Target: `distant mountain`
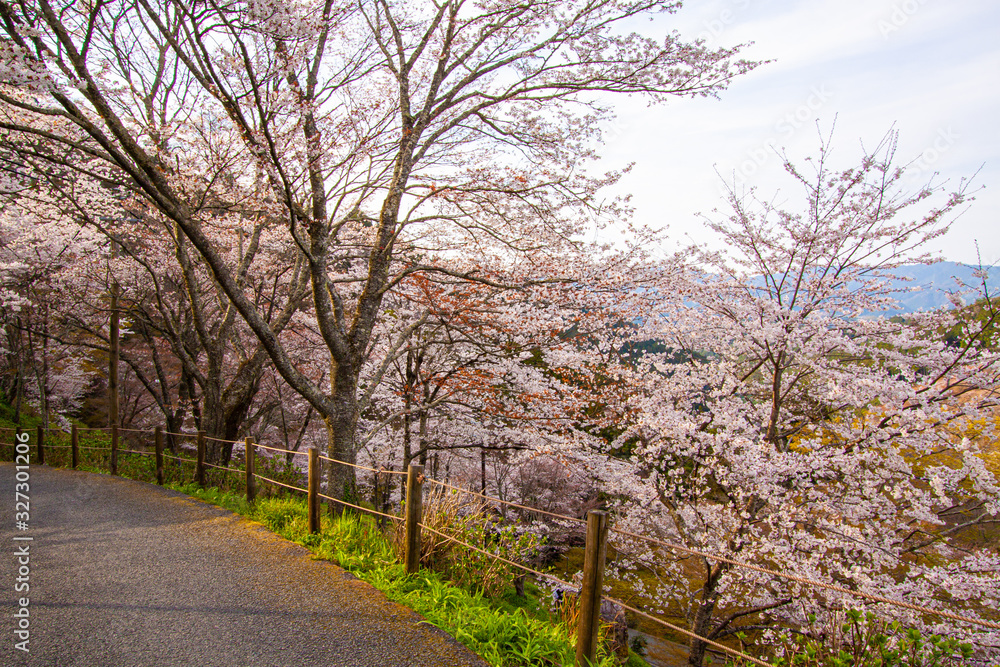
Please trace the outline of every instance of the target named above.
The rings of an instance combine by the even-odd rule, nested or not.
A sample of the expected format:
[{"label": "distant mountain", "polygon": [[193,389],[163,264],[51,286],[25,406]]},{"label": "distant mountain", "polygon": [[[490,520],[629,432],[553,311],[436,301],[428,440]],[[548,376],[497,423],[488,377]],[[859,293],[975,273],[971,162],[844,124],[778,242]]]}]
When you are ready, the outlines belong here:
[{"label": "distant mountain", "polygon": [[[900,308],[883,314],[897,314],[931,310],[952,305],[947,294],[964,291],[955,278],[964,285],[979,286],[979,294],[970,294],[965,297],[965,301],[970,302],[982,296],[982,281],[973,275],[976,268],[953,262],[941,262],[929,265],[905,265],[893,272],[901,278],[893,283],[895,287],[911,290],[907,293],[901,293],[897,298],[900,303]],[[1000,285],[1000,268],[988,269],[987,285],[991,295]]]}]

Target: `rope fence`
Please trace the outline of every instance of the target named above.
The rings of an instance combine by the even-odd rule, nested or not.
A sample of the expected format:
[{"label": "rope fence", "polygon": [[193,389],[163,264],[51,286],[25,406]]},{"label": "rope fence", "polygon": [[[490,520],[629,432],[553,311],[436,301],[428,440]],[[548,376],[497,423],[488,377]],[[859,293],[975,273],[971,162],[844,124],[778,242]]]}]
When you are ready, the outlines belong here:
[{"label": "rope fence", "polygon": [[559,584],[568,589],[576,589],[578,587],[564,581],[550,574],[544,573],[503,557],[498,554],[491,553],[481,548],[437,530],[421,522],[420,526],[422,530],[426,530],[440,537],[468,548],[540,578],[549,580]]},{"label": "rope fence", "polygon": [[744,569],[784,579],[805,585],[828,590],[871,601],[895,606],[917,612],[935,615],[953,620],[1000,630],[1000,623],[966,617],[942,610],[937,610],[924,606],[850,589],[834,584],[830,584],[746,563],[722,556],[705,552],[619,529],[611,528],[610,531],[677,551],[710,559]]},{"label": "rope fence", "polygon": [[586,525],[587,520],[567,516],[507,501],[502,500],[488,496],[484,494],[465,489],[429,478],[425,481],[432,484],[450,489],[467,494],[479,497],[498,504],[514,507],[522,510],[540,514],[566,521],[580,523]]},{"label": "rope fence", "polygon": [[203,438],[207,441],[215,442],[225,444],[242,444],[242,441],[234,441],[222,439],[206,436]]},{"label": "rope fence", "polygon": [[[177,437],[188,438],[196,438],[198,434],[196,433],[186,433],[170,432],[165,430],[161,432],[166,435]],[[146,433],[150,433],[147,430]]]},{"label": "rope fence", "polygon": [[[663,620],[641,611],[609,596],[602,595],[602,599],[609,601],[624,609],[662,625],[667,628],[704,642],[736,657],[742,658],[761,667],[773,667],[768,663],[760,660],[737,650],[701,636],[691,631]],[[524,565],[490,552],[421,523],[421,528],[447,540],[461,545],[489,557],[521,570],[538,578],[552,581],[570,589],[576,589],[577,587],[549,574],[541,572]]]},{"label": "rope fence", "polygon": [[354,464],[331,458],[319,454],[319,459],[333,463],[357,469],[365,470],[376,473],[382,473],[402,475],[406,475],[406,471],[399,471],[381,470],[357,464]]},{"label": "rope fence", "polygon": [[238,473],[243,472],[237,469],[231,468],[226,466],[222,466],[206,462],[205,461],[203,465],[207,467],[220,470],[231,473]]},{"label": "rope fence", "polygon": [[380,512],[376,510],[360,506],[319,493],[317,497],[337,503],[341,505],[382,517],[388,518],[395,521],[403,521],[402,517]]},{"label": "rope fence", "polygon": [[[157,455],[158,481],[162,483],[160,457],[177,461],[196,464],[198,470],[196,480],[204,486],[204,468],[247,474],[247,500],[253,503],[254,479],[296,492],[308,494],[310,509],[310,531],[319,531],[318,500],[323,499],[357,511],[406,524],[407,540],[406,566],[408,573],[413,565],[413,549],[419,549],[419,531],[423,530],[529,574],[541,581],[546,580],[571,589],[577,588],[553,575],[542,572],[433,528],[421,522],[422,487],[424,483],[482,499],[488,502],[555,519],[588,526],[587,549],[591,549],[591,521],[500,499],[423,476],[423,466],[412,465],[408,471],[381,469],[342,461],[318,454],[318,450],[297,451],[247,441],[247,467],[242,470],[205,461],[204,443],[208,441],[236,445],[244,442],[209,437],[202,433],[181,433],[158,430],[159,434],[175,437],[198,439],[198,459],[184,458],[162,452],[162,440],[157,437]],[[860,599],[994,630],[1000,630],[1000,623],[933,608],[820,581],[745,562],[729,557],[621,529],[608,527],[605,518],[602,540],[610,533],[679,553],[700,557],[737,568]],[[361,506],[319,492],[319,460],[381,475],[404,475],[408,477],[406,516],[402,517]],[[259,449],[288,456],[309,456],[308,488],[304,488],[259,474],[253,468],[254,452]],[[733,656],[763,667],[771,667],[768,663],[720,643],[709,639],[603,594],[598,584],[597,596],[598,602],[602,597],[623,609]],[[73,444],[44,443],[45,448],[74,448],[74,467],[76,463],[76,449],[108,452],[109,448],[78,445],[74,435]],[[149,456],[155,452],[124,449],[111,449],[113,463],[115,452]],[[147,434],[151,431],[135,429],[117,429],[121,432]],[[103,428],[78,428],[74,431],[108,431]],[[3,427],[3,431],[18,431],[13,428]]]},{"label": "rope fence", "polygon": [[295,450],[290,450],[264,445],[258,443],[254,443],[253,446],[258,449],[276,452],[286,455],[290,454],[295,455],[307,455],[307,452],[303,452]]},{"label": "rope fence", "polygon": [[735,657],[741,658],[746,660],[761,667],[774,667],[769,663],[755,658],[747,654],[704,637],[697,634],[680,626],[675,625],[626,604],[614,598],[604,596],[605,599],[639,616],[647,619],[686,636],[700,640]]},{"label": "rope fence", "polygon": [[307,493],[309,492],[305,489],[284,483],[255,473],[254,476],[259,479],[269,483],[273,484],[302,493]]}]

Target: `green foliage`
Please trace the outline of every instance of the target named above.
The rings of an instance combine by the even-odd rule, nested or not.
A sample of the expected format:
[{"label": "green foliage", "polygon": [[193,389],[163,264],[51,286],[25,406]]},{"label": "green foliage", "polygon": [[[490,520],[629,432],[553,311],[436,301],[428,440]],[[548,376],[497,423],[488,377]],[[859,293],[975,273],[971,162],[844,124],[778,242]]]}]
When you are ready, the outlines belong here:
[{"label": "green foliage", "polygon": [[0,400],[0,425],[6,426],[11,425],[14,423],[15,412],[8,400]]},{"label": "green foliage", "polygon": [[496,559],[494,555],[516,562],[523,562],[535,553],[545,540],[533,533],[518,533],[514,525],[497,526],[479,516],[476,520],[462,525],[458,539],[479,546],[490,555],[459,545],[452,551],[446,574],[459,585],[476,590],[489,597],[498,597],[509,587],[513,578],[519,574],[515,568]]},{"label": "green foliage", "polygon": [[156,478],[156,468],[155,457],[124,453],[120,453],[118,459],[118,475],[132,479],[154,482]]},{"label": "green foliage", "polygon": [[625,667],[648,667],[648,663],[640,656],[640,654],[630,649],[629,656],[627,662],[625,663]]},{"label": "green foliage", "polygon": [[[282,455],[270,457],[261,454],[259,449],[255,460],[255,473],[289,485],[305,488],[306,484],[302,472],[291,463]],[[271,495],[286,494],[290,492],[279,486],[272,485],[262,481],[258,481],[258,493],[264,495]],[[238,491],[245,493],[245,475],[239,476],[240,480],[236,485]],[[245,470],[245,465],[241,462],[238,469]],[[236,462],[231,462],[231,467]],[[235,474],[229,477],[237,477]]]},{"label": "green foliage", "polygon": [[[925,637],[915,628],[904,628],[897,622],[888,623],[880,620],[871,612],[863,613],[858,610],[849,610],[844,615],[843,623],[827,628],[807,628],[808,632],[785,636],[779,643],[771,664],[781,667],[959,667],[972,657],[973,650],[970,644],[960,642],[956,639],[934,635]],[[730,667],[743,667],[749,664],[742,660],[729,663]],[[810,615],[810,622],[815,625],[815,617]],[[746,636],[740,636],[745,643]]]},{"label": "green foliage", "polygon": [[[436,558],[444,573],[426,569],[408,577],[389,538],[371,517],[345,513],[333,518],[324,515],[320,534],[309,534],[306,500],[263,482],[256,503],[246,503],[244,475],[209,469],[209,479],[221,481],[222,487],[201,488],[194,481],[194,461],[165,459],[165,486],[260,522],[281,536],[310,548],[318,558],[331,560],[385,593],[388,598],[415,610],[430,623],[446,631],[496,667],[519,667],[574,664],[575,652],[573,630],[548,611],[545,593],[529,582],[525,585],[526,598],[514,595],[512,568],[472,549],[437,546]],[[435,515],[433,503],[425,521],[437,516],[440,521],[456,520],[458,525],[449,527],[448,533],[516,561],[527,557],[542,543],[537,536],[517,533],[513,527],[499,525],[485,512],[475,510],[461,517],[439,507]],[[110,434],[102,431],[80,431],[80,470],[107,473],[110,456]],[[119,452],[119,472],[122,476],[155,483],[155,457]],[[257,458],[259,473],[290,484],[301,484],[300,473],[280,458]],[[45,451],[48,465],[70,466],[69,447],[52,447]],[[69,435],[49,430],[45,438],[52,445],[69,445]],[[599,653],[599,667],[616,667],[615,657]],[[628,667],[641,667],[646,663],[632,653]]]},{"label": "green foliage", "polygon": [[645,653],[646,647],[646,641],[642,635],[637,634],[633,638],[630,643],[630,650],[636,654],[641,655]]},{"label": "green foliage", "polygon": [[[423,566],[439,572],[466,589],[478,592],[489,598],[500,598],[511,588],[514,580],[523,571],[493,557],[498,556],[508,561],[523,563],[530,561],[544,541],[541,537],[532,533],[519,533],[514,526],[504,525],[483,502],[471,496],[453,491],[440,490],[428,494],[424,501],[422,523],[431,529],[422,531],[420,561]],[[405,540],[402,524],[397,524],[390,533],[393,546],[399,558],[403,556]],[[431,531],[436,531],[452,536],[454,540],[442,537]],[[479,550],[468,547],[458,541],[477,546]]]},{"label": "green foliage", "polygon": [[942,333],[945,340],[948,344],[957,347],[964,347],[976,338],[983,347],[990,350],[997,350],[1000,345],[1000,325],[995,300],[978,299],[974,304],[962,308],[957,311],[959,321],[950,328]]},{"label": "green foliage", "polygon": [[[307,547],[320,558],[336,561],[339,565],[380,590],[390,599],[413,609],[433,625],[447,632],[496,667],[520,667],[552,665],[573,665],[575,649],[571,634],[566,627],[547,618],[538,618],[528,612],[540,610],[537,597],[534,604],[512,609],[509,597],[494,601],[477,591],[454,585],[440,573],[425,569],[412,576],[407,575],[390,542],[372,518],[346,512],[334,518],[323,516],[321,533],[312,536],[308,531],[308,514],[304,500],[297,498],[264,498],[250,505],[237,496],[214,489],[201,489],[192,483],[174,488],[244,515],[267,526],[280,535]],[[613,656],[601,656],[600,667],[614,667],[616,663]]]},{"label": "green foliage", "polygon": [[176,483],[166,484],[168,487],[209,503],[217,505],[252,519],[254,510],[246,501],[245,497],[230,493],[217,488],[202,488],[193,482]]},{"label": "green foliage", "polygon": [[33,431],[41,422],[41,418],[37,413],[34,408],[28,405],[22,405],[19,422],[15,423],[14,418],[15,413],[13,407],[6,400],[0,401],[0,427],[7,428],[15,428],[19,424],[24,431]]}]

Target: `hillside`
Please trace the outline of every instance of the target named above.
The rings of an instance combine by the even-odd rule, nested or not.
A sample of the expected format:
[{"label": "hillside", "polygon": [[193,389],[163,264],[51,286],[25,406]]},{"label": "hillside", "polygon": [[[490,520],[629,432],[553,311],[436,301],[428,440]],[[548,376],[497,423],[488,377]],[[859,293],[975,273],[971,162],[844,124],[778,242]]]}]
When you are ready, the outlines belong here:
[{"label": "hillside", "polygon": [[[956,279],[965,285],[981,285],[982,281],[974,276],[975,267],[953,262],[941,262],[930,265],[909,265],[902,267],[895,272],[900,278],[894,285],[911,291],[900,296],[900,309],[885,312],[881,314],[896,314],[930,310],[951,305],[948,294],[960,292],[963,288]],[[1000,283],[1000,270],[994,267],[989,273],[987,283],[990,293],[994,293]],[[968,302],[983,295],[979,294],[968,294],[964,300]]]}]

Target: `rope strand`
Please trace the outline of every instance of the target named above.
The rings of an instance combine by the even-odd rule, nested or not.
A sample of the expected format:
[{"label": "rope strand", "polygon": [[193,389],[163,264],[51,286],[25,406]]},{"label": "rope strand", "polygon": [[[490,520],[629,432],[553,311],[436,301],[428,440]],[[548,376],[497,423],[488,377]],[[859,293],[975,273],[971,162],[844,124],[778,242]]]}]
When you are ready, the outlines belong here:
[{"label": "rope strand", "polygon": [[908,609],[914,611],[935,615],[970,624],[996,629],[1000,629],[1000,623],[966,617],[946,611],[937,610],[927,607],[850,589],[834,584],[828,584],[738,561],[729,558],[647,537],[626,531],[612,528],[610,531],[652,543],[678,551],[707,558],[756,572],[785,579],[806,585],[825,589],[877,602]]},{"label": "rope strand", "polygon": [[372,509],[367,508],[352,504],[342,500],[331,497],[318,492],[317,496],[326,500],[338,503],[351,508],[391,519],[395,521],[403,521],[403,518],[398,516],[388,514]]},{"label": "rope strand", "polygon": [[446,483],[427,478],[425,482],[434,484],[468,494],[480,497],[490,501],[524,510],[549,516],[563,520],[580,523],[586,525],[587,521],[583,519],[575,518],[530,507],[507,501],[505,501],[473,491],[450,485]]},{"label": "rope strand", "polygon": [[396,471],[383,469],[381,470],[357,464],[354,464],[334,459],[322,455],[318,455],[319,459],[346,466],[377,473],[381,473],[401,475],[406,475],[406,471]]}]

